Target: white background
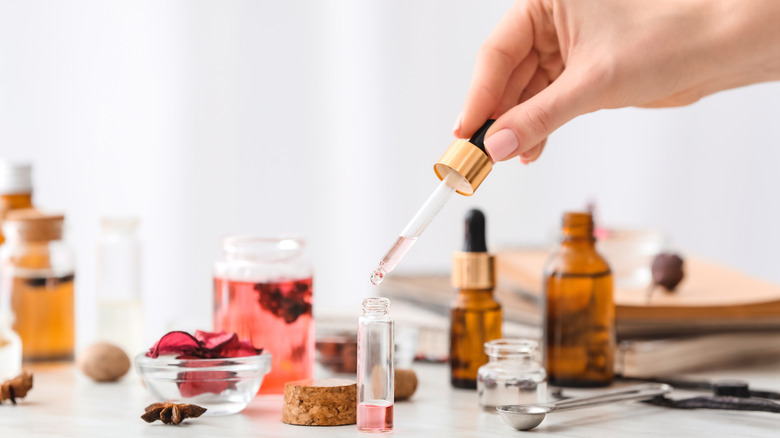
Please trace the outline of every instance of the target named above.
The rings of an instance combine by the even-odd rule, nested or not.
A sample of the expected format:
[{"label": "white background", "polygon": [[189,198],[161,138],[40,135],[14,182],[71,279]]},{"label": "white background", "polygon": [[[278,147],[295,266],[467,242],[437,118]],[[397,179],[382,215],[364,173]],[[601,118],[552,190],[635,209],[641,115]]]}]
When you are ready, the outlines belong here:
[{"label": "white background", "polygon": [[[35,162],[35,203],[43,209],[66,211],[70,243],[78,255],[77,291],[80,346],[93,339],[95,249],[102,215],[131,214],[142,218],[144,299],[149,322],[148,341],[170,328],[211,325],[211,262],[218,256],[218,236],[232,232],[299,233],[309,237],[309,257],[315,262],[317,308],[356,308],[362,296],[373,292],[366,277],[403,226],[437,183],[431,167],[452,140],[451,129],[463,101],[478,48],[510,2],[468,0],[215,2],[197,1],[0,1],[0,157]],[[563,210],[580,208],[595,199],[607,224],[663,230],[677,249],[718,260],[779,284],[780,224],[780,82],[724,92],[682,109],[604,111],[578,118],[553,135],[541,160],[527,167],[514,162],[499,164],[473,198],[454,197],[399,267],[399,272],[447,272],[452,252],[460,246],[462,213],[475,205],[485,209],[489,223],[489,240],[493,247],[548,243]]]}]

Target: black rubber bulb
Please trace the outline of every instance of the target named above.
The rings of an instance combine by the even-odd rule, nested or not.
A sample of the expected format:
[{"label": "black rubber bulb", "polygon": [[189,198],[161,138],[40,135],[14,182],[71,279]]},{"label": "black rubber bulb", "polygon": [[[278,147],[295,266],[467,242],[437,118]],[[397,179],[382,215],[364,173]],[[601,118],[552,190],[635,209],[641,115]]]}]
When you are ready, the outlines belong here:
[{"label": "black rubber bulb", "polygon": [[466,252],[487,252],[485,233],[485,216],[479,209],[472,209],[466,214],[465,223],[465,235],[463,251]]},{"label": "black rubber bulb", "polygon": [[496,120],[494,119],[489,119],[476,131],[469,141],[471,143],[478,147],[483,152],[487,154],[484,144],[485,135],[487,131],[492,125]]}]

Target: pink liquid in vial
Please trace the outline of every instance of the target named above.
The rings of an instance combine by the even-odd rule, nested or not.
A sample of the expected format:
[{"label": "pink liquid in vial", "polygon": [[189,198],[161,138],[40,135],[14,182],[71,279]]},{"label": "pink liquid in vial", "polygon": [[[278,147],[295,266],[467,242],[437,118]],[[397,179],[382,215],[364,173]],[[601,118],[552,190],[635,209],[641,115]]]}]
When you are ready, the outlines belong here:
[{"label": "pink liquid in vial", "polygon": [[378,400],[360,403],[357,410],[357,424],[358,430],[368,432],[388,432],[393,430],[393,403],[388,401]]},{"label": "pink liquid in vial", "polygon": [[314,363],[314,325],[312,317],[312,278],[275,282],[253,282],[214,278],[214,330],[237,333],[240,339],[250,339],[256,348],[262,348],[272,354],[272,368],[270,373],[265,376],[259,394],[283,394],[284,384],[289,381],[312,378]]}]

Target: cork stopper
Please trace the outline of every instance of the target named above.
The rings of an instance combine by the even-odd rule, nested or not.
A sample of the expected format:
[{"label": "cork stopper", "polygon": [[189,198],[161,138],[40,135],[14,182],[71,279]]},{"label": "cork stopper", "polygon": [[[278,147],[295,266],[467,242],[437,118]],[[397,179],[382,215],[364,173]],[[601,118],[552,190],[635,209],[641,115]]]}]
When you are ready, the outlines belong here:
[{"label": "cork stopper", "polygon": [[62,239],[62,231],[64,219],[64,214],[52,214],[44,213],[34,209],[21,209],[9,211],[6,215],[3,225],[3,232],[8,240],[18,240],[26,242],[45,242]]},{"label": "cork stopper", "polygon": [[344,379],[308,379],[285,383],[284,402],[282,412],[282,422],[289,424],[312,426],[328,426],[356,424],[357,398],[357,386],[355,382]]}]

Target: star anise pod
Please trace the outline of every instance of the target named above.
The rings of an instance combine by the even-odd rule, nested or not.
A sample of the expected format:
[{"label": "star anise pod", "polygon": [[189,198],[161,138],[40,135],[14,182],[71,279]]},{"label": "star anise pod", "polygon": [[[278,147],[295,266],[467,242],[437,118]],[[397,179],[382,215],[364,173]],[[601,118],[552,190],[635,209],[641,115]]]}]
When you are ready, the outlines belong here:
[{"label": "star anise pod", "polygon": [[6,381],[0,385],[0,403],[6,400],[10,400],[14,404],[16,404],[16,398],[24,398],[29,390],[33,387],[33,377],[31,373],[27,372],[23,372],[22,374],[12,379]]},{"label": "star anise pod", "polygon": [[159,420],[165,424],[170,424],[179,425],[184,419],[191,418],[196,418],[202,415],[208,409],[192,404],[178,404],[169,402],[163,403],[155,403],[146,407],[145,412],[141,417],[145,422],[150,423]]}]

